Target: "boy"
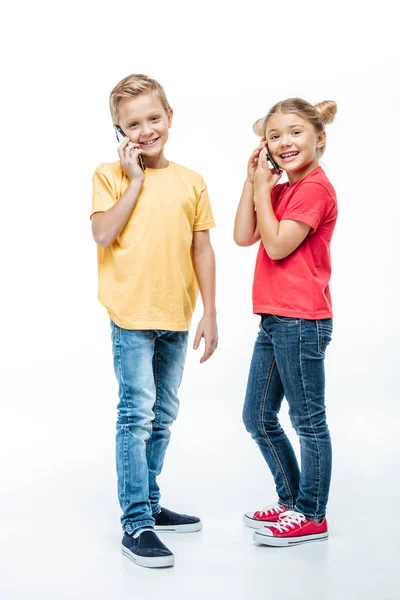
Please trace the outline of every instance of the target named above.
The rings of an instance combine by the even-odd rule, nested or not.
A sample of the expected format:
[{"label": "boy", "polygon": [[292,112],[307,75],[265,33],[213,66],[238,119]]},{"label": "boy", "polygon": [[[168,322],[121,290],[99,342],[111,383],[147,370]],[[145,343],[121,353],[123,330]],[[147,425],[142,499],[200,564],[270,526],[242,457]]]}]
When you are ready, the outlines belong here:
[{"label": "boy", "polygon": [[[200,362],[206,361],[216,349],[218,340],[215,303],[215,260],[208,230],[215,225],[206,187],[200,175],[165,158],[164,151],[173,114],[161,84],[143,75],[130,75],[117,84],[110,94],[110,108],[113,122],[126,136],[118,151],[120,161],[110,164],[102,164],[97,168],[93,178],[92,233],[98,247],[99,300],[106,307],[111,320],[114,367],[119,387],[116,451],[119,501],[123,512],[121,519],[123,530],[122,551],[138,565],[150,567],[173,566],[174,556],[158,537],[154,530],[189,532],[198,531],[203,527],[199,518],[175,513],[160,506],[160,492],[156,479],[161,471],[170,436],[169,428],[177,415],[179,403],[177,393],[182,377],[190,324],[199,287],[205,311],[196,331],[194,349],[199,348],[201,337],[205,337],[205,350]],[[144,172],[138,162],[138,155],[143,156],[146,167]]]}]

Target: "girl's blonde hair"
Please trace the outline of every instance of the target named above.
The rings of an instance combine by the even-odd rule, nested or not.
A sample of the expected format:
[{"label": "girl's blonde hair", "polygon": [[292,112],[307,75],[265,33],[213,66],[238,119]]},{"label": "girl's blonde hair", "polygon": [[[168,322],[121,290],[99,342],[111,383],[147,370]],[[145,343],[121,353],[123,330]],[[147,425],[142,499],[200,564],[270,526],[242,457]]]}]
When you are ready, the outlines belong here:
[{"label": "girl's blonde hair", "polygon": [[152,93],[157,95],[166,113],[170,110],[170,106],[163,88],[157,81],[145,75],[139,74],[132,74],[121,80],[113,89],[110,94],[109,102],[110,110],[113,122],[117,122],[118,114],[117,116],[119,102],[124,99],[134,98],[142,94],[147,94]]},{"label": "girl's blonde hair", "polygon": [[[300,98],[289,98],[274,105],[267,114],[266,116],[256,121],[253,126],[253,130],[258,136],[266,138],[266,128],[268,119],[272,116],[278,114],[296,113],[313,125],[316,133],[322,133],[325,129],[325,125],[333,122],[337,111],[337,105],[335,101],[326,100],[314,105]],[[325,143],[322,148],[318,149],[318,157],[322,156],[325,149]]]}]

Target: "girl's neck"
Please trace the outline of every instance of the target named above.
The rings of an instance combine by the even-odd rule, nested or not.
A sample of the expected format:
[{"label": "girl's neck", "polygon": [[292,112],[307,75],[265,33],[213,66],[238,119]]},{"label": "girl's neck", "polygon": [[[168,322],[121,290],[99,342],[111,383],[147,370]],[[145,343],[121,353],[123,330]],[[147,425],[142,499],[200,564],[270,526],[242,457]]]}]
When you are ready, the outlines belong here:
[{"label": "girl's neck", "polygon": [[315,160],[305,167],[294,173],[288,174],[287,173],[288,177],[289,185],[291,185],[297,182],[305,177],[319,166],[318,161],[319,160]]}]

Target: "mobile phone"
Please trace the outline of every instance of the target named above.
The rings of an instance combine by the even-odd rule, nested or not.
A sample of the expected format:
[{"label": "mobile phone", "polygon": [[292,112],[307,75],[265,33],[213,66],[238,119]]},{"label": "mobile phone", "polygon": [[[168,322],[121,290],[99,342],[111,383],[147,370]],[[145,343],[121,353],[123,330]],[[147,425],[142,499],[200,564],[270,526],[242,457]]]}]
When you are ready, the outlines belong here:
[{"label": "mobile phone", "polygon": [[[127,137],[119,125],[116,124],[114,125],[117,139],[120,144],[125,140],[123,139],[128,138]],[[145,163],[144,158],[140,153],[137,158],[138,158],[138,163],[142,170],[143,171],[145,171],[146,167]]]},{"label": "mobile phone", "polygon": [[280,168],[273,159],[270,153],[267,145],[266,147],[267,151],[267,159],[270,164],[275,172],[276,174],[280,174],[281,170]]}]

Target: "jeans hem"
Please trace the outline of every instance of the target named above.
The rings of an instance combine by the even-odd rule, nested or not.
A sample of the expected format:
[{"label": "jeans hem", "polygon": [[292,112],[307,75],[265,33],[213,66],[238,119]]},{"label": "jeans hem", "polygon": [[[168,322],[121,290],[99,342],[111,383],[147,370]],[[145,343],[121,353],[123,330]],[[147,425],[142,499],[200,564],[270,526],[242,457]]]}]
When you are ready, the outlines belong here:
[{"label": "jeans hem", "polygon": [[325,518],[326,517],[326,513],[324,513],[320,515],[311,514],[304,512],[296,506],[293,510],[302,514],[309,520],[320,520]]},{"label": "jeans hem", "polygon": [[286,511],[289,511],[294,510],[294,506],[289,503],[281,501],[280,497],[278,500],[278,504],[284,507]]},{"label": "jeans hem", "polygon": [[160,505],[157,505],[156,510],[154,511],[152,511],[152,515],[154,518],[161,512],[162,508]]},{"label": "jeans hem", "polygon": [[123,525],[123,531],[128,534],[131,535],[133,534],[140,529],[144,528],[145,527],[150,527],[154,529],[154,521],[152,518],[151,520],[147,519],[148,520],[144,520],[135,522],[128,522],[124,524]]}]

